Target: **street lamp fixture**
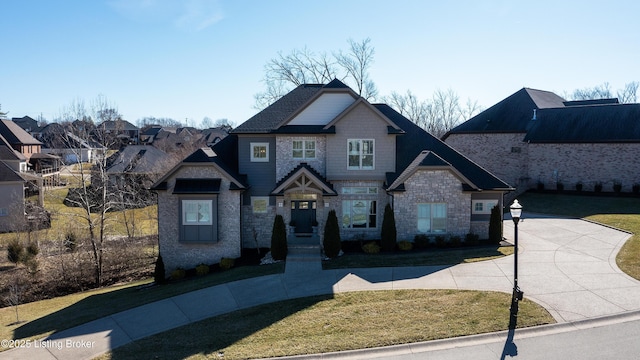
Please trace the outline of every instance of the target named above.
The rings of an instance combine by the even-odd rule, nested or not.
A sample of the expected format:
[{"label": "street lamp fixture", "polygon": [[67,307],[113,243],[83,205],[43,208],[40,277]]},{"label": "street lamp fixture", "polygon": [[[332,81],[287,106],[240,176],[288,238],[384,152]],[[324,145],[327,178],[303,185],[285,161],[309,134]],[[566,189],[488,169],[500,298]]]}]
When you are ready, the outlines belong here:
[{"label": "street lamp fixture", "polygon": [[522,211],[522,207],[516,198],[510,207],[510,211],[512,219],[514,223],[514,284],[512,296],[511,310],[511,314],[514,319],[517,315],[518,311],[518,301],[522,301],[524,293],[520,289],[518,285],[518,224],[521,217]]}]

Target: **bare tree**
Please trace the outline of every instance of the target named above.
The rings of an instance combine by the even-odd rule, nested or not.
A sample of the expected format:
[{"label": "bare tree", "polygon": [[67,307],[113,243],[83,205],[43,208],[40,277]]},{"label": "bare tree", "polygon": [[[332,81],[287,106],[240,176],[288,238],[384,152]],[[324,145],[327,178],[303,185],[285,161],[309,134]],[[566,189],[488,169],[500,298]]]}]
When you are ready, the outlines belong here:
[{"label": "bare tree", "polygon": [[618,100],[622,103],[637,103],[637,92],[640,85],[640,82],[636,81],[632,81],[634,82],[627,83],[623,89],[617,91]]},{"label": "bare tree", "polygon": [[286,56],[281,51],[276,58],[270,60],[265,66],[265,76],[263,80],[266,86],[266,90],[255,95],[255,109],[262,109],[274,102],[298,85],[310,83],[327,83],[336,78],[354,87],[360,95],[368,99],[373,99],[378,94],[375,85],[369,75],[369,69],[372,64],[375,51],[371,44],[371,40],[368,38],[360,42],[349,40],[350,48],[348,52],[340,51],[331,55],[324,52],[317,54],[305,47],[301,50],[295,49]]},{"label": "bare tree", "polygon": [[613,98],[609,82],[605,82],[592,88],[588,88],[578,89],[574,90],[570,97],[571,99],[576,100],[584,100]]}]

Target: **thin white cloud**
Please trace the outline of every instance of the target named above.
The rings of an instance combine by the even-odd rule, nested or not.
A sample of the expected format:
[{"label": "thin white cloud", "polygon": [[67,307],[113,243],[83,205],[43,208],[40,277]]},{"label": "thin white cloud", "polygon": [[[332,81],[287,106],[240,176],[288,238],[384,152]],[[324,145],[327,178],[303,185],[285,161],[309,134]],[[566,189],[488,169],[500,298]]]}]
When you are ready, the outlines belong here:
[{"label": "thin white cloud", "polygon": [[192,32],[196,32],[201,31],[215,24],[224,18],[224,14],[221,6],[218,0],[110,0],[107,4],[122,16],[135,22],[150,23],[168,23],[183,31]]}]

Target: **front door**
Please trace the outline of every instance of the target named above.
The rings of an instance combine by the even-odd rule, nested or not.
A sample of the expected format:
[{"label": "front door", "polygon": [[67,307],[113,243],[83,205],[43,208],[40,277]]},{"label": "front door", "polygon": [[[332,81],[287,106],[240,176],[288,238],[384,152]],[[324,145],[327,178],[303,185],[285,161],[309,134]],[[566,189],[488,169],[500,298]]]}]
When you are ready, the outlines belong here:
[{"label": "front door", "polygon": [[291,204],[291,217],[292,221],[295,225],[295,233],[312,233],[312,228],[313,222],[316,218],[316,201],[312,200],[292,200]]}]

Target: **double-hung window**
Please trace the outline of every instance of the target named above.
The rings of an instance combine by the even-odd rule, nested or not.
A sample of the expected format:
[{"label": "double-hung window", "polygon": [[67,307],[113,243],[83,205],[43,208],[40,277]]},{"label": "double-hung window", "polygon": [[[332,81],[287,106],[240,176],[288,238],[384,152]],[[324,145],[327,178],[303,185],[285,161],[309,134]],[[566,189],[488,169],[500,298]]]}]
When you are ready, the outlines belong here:
[{"label": "double-hung window", "polygon": [[372,200],[344,200],[342,208],[343,213],[342,220],[342,226],[345,228],[376,228],[376,220],[377,214],[376,201]]},{"label": "double-hung window", "polygon": [[347,147],[348,165],[348,170],[370,170],[374,169],[374,139],[348,139]]},{"label": "double-hung window", "polygon": [[315,140],[294,140],[292,144],[293,151],[291,156],[295,159],[314,159],[316,156],[316,144]]},{"label": "double-hung window", "polygon": [[445,203],[422,203],[418,204],[417,215],[417,227],[419,232],[424,233],[445,233],[446,231],[447,208]]}]

